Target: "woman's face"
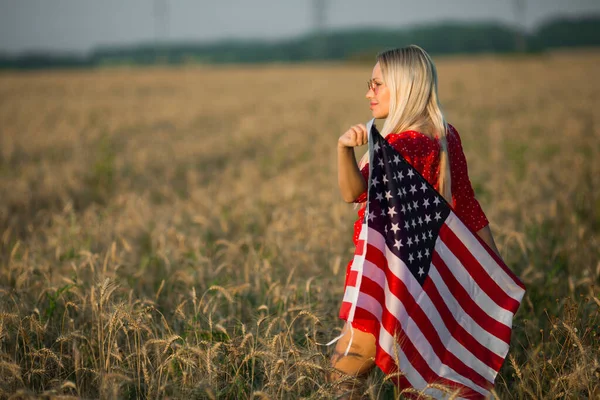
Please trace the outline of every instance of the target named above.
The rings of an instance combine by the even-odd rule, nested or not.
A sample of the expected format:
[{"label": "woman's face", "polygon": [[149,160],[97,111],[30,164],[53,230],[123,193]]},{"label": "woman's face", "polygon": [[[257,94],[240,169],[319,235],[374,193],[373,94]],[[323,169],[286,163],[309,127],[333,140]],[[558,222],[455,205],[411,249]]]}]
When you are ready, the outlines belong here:
[{"label": "woman's face", "polygon": [[388,87],[384,84],[381,70],[379,62],[373,68],[371,80],[369,82],[369,88],[366,96],[370,101],[370,107],[373,117],[378,119],[382,119],[387,117],[389,113],[389,106],[390,92]]}]

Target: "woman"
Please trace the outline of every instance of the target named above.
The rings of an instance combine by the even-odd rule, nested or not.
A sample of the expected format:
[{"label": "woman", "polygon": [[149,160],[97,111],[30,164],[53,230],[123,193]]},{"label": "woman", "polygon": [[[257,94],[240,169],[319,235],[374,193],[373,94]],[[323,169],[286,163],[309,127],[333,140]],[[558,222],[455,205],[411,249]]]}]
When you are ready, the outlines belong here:
[{"label": "woman", "polygon": [[[437,76],[434,64],[426,52],[418,46],[412,46],[386,51],[377,56],[377,62],[373,69],[366,96],[370,101],[370,108],[375,119],[386,119],[380,134],[450,203],[461,220],[499,255],[490,230],[487,219],[474,195],[468,176],[466,162],[458,133],[451,125],[447,124],[441,111],[437,93]],[[362,159],[360,169],[355,159],[353,148],[368,143],[368,133],[364,124],[358,124],[347,130],[338,140],[338,183],[344,201],[361,203],[354,229],[354,242],[356,246],[364,217],[367,185],[369,172],[368,153]],[[336,380],[345,375],[363,378],[374,366],[376,337],[361,328],[361,320],[354,320],[352,326],[346,325],[338,342],[331,360],[333,369],[340,372],[331,374],[330,380]]]}]

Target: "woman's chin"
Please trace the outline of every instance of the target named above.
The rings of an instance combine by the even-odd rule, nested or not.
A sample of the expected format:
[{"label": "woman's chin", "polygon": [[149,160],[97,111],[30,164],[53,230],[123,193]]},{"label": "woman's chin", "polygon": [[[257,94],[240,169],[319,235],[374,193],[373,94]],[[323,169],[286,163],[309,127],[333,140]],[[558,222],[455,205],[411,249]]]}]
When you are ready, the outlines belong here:
[{"label": "woman's chin", "polygon": [[372,110],[372,114],[373,118],[378,119],[383,119],[387,118],[387,114],[386,114]]}]

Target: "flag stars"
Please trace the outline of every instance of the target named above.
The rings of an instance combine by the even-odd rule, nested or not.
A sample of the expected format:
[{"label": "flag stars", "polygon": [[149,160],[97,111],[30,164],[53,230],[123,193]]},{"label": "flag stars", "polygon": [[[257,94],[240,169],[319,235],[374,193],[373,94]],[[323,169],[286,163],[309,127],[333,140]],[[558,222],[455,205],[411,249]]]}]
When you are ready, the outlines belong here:
[{"label": "flag stars", "polygon": [[404,247],[403,246],[401,239],[400,240],[396,239],[395,242],[394,247],[396,247],[399,251],[400,247]]},{"label": "flag stars", "polygon": [[390,207],[389,209],[388,207],[388,212],[387,212],[390,217],[392,218],[398,213],[395,211],[395,207]]},{"label": "flag stars", "polygon": [[429,264],[432,260],[434,242],[438,235],[437,226],[443,222],[447,215],[445,199],[435,192],[430,184],[422,179],[418,172],[405,162],[400,153],[387,153],[391,146],[384,141],[380,140],[373,144],[376,154],[371,158],[372,166],[368,194],[370,202],[367,207],[365,220],[369,227],[380,231],[390,249],[408,265],[411,272],[421,284],[426,278],[430,269]]}]

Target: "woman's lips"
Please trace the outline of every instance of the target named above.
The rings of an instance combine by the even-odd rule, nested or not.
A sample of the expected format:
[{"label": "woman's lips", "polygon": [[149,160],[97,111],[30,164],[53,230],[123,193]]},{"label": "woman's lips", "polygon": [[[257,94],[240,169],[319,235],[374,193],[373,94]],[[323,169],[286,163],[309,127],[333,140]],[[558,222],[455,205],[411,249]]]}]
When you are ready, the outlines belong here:
[{"label": "woman's lips", "polygon": [[370,103],[370,108],[372,108],[378,104],[379,103]]}]

